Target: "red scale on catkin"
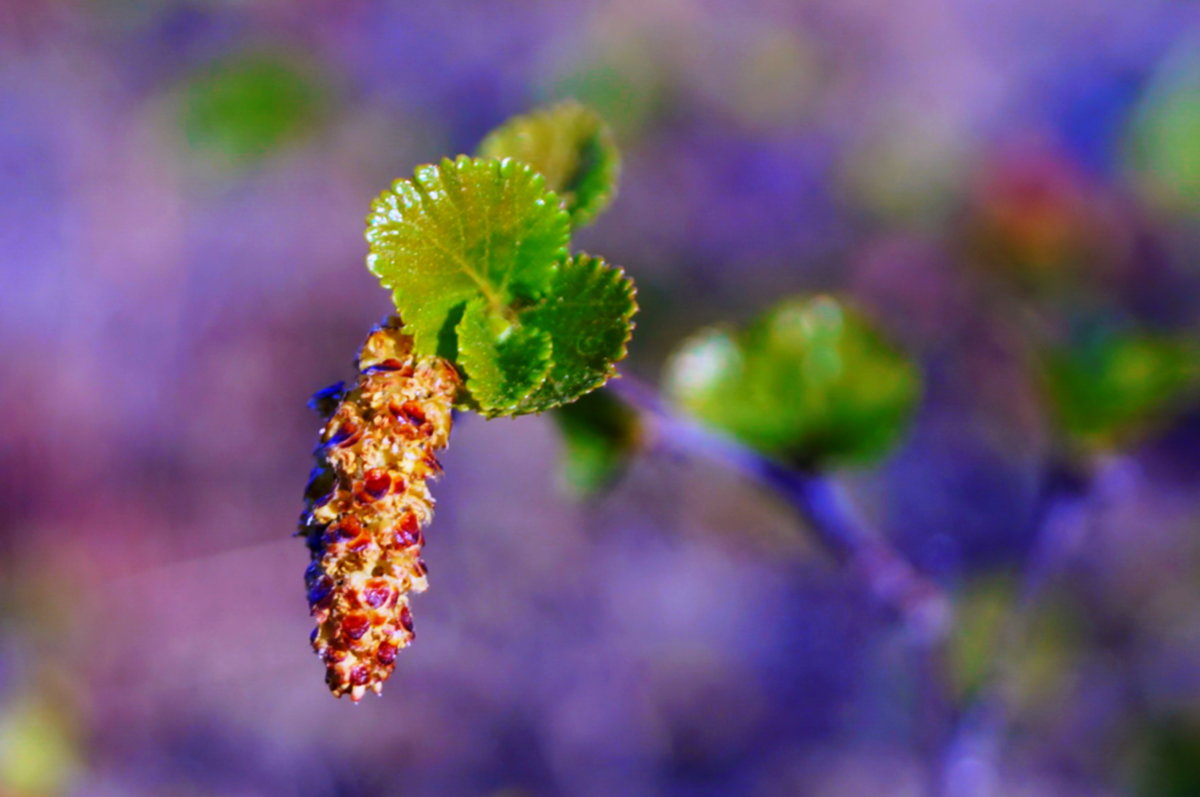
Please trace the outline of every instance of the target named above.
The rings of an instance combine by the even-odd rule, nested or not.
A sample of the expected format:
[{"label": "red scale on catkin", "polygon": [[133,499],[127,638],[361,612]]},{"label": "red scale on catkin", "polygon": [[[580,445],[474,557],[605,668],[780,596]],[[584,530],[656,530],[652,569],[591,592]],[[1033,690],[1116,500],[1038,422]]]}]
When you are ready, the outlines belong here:
[{"label": "red scale on catkin", "polygon": [[312,403],[325,420],[316,454],[318,462],[306,490],[300,533],[306,537],[313,559],[306,572],[309,604],[316,623],[311,645],[327,666],[326,680],[335,697],[349,694],[356,703],[369,688],[378,694],[394,668],[396,654],[415,638],[407,595],[427,589],[427,569],[420,557],[424,528],[432,518],[434,504],[427,482],[442,471],[434,453],[447,445],[451,426],[451,408],[460,384],[455,367],[437,357],[417,358],[398,318],[375,327],[359,352],[357,384],[349,390],[338,384],[315,395]]}]

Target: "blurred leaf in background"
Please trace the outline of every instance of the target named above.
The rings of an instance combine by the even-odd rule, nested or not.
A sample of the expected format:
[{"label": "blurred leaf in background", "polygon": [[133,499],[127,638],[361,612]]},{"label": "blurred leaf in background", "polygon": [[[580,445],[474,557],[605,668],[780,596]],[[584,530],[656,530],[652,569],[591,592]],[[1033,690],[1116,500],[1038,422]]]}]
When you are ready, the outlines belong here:
[{"label": "blurred leaf in background", "polygon": [[294,142],[312,131],[327,112],[330,102],[330,89],[311,64],[311,60],[280,50],[254,49],[229,55],[196,71],[188,78],[183,86],[180,124],[190,149],[206,158],[236,168],[259,162],[284,145]]},{"label": "blurred leaf in background", "polygon": [[636,41],[620,40],[614,43],[594,46],[594,55],[582,57],[572,53],[555,76],[549,89],[555,95],[576,97],[587,106],[594,109],[619,132],[633,138],[644,132],[668,99],[669,83],[664,67],[654,55],[654,49],[638,46]]},{"label": "blurred leaf in background", "polygon": [[1165,61],[1144,100],[1134,121],[1132,140],[1132,159],[1143,186],[1152,199],[1164,207],[1182,213],[1200,213],[1200,86],[1200,50],[1193,47]]},{"label": "blurred leaf in background", "polygon": [[770,455],[807,467],[866,463],[886,453],[904,433],[921,389],[917,369],[905,354],[888,342],[865,317],[832,297],[820,296],[788,299],[740,332],[710,327],[685,342],[668,364],[666,388],[673,401],[705,422]]},{"label": "blurred leaf in background", "polygon": [[1160,422],[1185,391],[1196,387],[1200,371],[1197,362],[1200,349],[1193,340],[1166,335],[1116,329],[1104,326],[1089,330],[1067,345],[1049,353],[1044,364],[1043,382],[1052,407],[1065,432],[1086,445],[1104,447],[1122,444]]},{"label": "blurred leaf in background", "polygon": [[42,696],[30,693],[14,701],[0,713],[0,793],[7,795],[48,795],[69,793],[81,770],[78,745],[70,725],[71,719]]},{"label": "blurred leaf in background", "polygon": [[559,408],[552,415],[562,435],[564,463],[563,476],[568,487],[582,496],[592,495],[610,485],[618,478],[638,446],[641,438],[641,428],[637,412],[605,390],[597,390],[572,403]]},{"label": "blurred leaf in background", "polygon": [[1182,715],[1163,720],[1141,729],[1133,743],[1135,750],[1132,763],[1134,768],[1137,793],[1157,797],[1192,797],[1200,793],[1200,726],[1194,716]]}]

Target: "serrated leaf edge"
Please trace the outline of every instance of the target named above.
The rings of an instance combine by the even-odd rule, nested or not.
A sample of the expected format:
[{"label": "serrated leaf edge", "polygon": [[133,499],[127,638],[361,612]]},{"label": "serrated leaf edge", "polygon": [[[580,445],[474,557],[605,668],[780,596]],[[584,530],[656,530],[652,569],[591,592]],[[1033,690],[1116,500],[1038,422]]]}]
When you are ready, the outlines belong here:
[{"label": "serrated leaf edge", "polygon": [[[522,408],[514,415],[529,414],[538,414],[568,404],[606,384],[609,380],[620,376],[616,367],[628,354],[628,345],[632,338],[636,323],[632,320],[638,309],[636,283],[629,277],[621,266],[609,263],[602,257],[580,251],[567,260],[578,261],[585,259],[594,262],[599,262],[602,268],[594,273],[622,283],[627,288],[624,292],[629,300],[629,309],[618,317],[624,323],[626,331],[617,355],[609,362],[606,371],[573,397],[541,405],[536,408]],[[525,399],[531,397],[541,386],[528,393]]]}]

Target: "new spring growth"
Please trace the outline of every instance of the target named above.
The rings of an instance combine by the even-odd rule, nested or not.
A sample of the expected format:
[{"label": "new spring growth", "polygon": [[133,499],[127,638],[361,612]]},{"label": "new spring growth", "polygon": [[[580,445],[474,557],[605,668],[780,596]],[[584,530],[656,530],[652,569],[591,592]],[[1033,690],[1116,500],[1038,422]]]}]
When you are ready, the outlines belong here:
[{"label": "new spring growth", "polygon": [[331,692],[359,700],[368,689],[378,692],[394,668],[397,652],[414,639],[408,596],[426,588],[426,567],[421,560],[422,534],[434,511],[427,481],[441,471],[434,453],[448,443],[452,406],[494,418],[544,412],[573,402],[611,379],[632,335],[636,288],[623,270],[595,256],[571,251],[571,233],[606,207],[614,193],[619,160],[606,124],[583,106],[569,103],[512,120],[487,139],[479,158],[465,156],[419,167],[410,179],[397,180],[373,201],[367,220],[368,268],[391,294],[399,316],[375,329],[362,347],[357,382],[349,391],[338,386],[319,393],[314,402],[325,420],[300,527],[313,555],[306,576],[309,604],[316,623],[311,643],[324,662]]}]

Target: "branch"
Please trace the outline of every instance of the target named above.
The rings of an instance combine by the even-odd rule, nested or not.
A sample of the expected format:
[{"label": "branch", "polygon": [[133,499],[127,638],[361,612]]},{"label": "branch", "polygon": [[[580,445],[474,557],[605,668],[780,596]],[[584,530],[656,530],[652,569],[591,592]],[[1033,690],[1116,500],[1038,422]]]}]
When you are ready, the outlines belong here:
[{"label": "branch", "polygon": [[667,409],[654,390],[627,376],[610,382],[609,389],[641,413],[656,447],[717,462],[749,479],[769,487],[783,497],[805,521],[819,543],[860,577],[873,599],[893,613],[922,646],[934,646],[945,638],[951,623],[951,603],[940,587],[919,573],[886,539],[869,526],[857,511],[840,484],[825,475],[795,470],[731,439],[714,432]]},{"label": "branch", "polygon": [[1045,468],[1030,520],[1035,533],[1034,543],[1015,604],[1002,629],[988,681],[973,704],[965,709],[946,746],[940,779],[940,793],[946,797],[985,797],[998,793],[1000,782],[999,762],[1011,719],[1011,711],[1018,654],[1025,648],[1034,612],[1047,586],[1071,561],[1080,548],[1089,529],[1088,514],[1089,495],[1109,480],[1119,476],[1119,460],[1104,461],[1092,474],[1072,463],[1056,459]]}]

